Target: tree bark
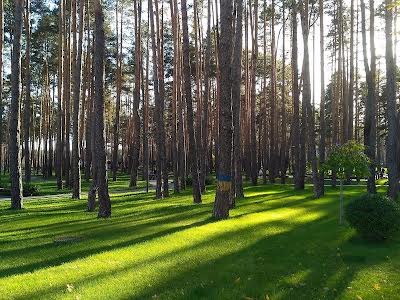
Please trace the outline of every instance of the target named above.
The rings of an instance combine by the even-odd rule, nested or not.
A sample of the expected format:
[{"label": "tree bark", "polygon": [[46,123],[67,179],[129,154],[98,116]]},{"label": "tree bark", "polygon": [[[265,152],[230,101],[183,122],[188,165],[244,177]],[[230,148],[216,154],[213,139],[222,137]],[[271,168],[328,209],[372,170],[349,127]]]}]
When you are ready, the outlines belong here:
[{"label": "tree bark", "polygon": [[325,109],[325,72],[324,68],[325,64],[325,58],[324,27],[324,0],[319,0],[320,29],[320,62],[321,74],[320,72],[321,79],[320,112],[320,134],[319,153],[320,169],[319,176],[319,180],[317,188],[317,196],[318,198],[323,196],[325,192],[325,188],[324,181],[325,174],[323,169],[321,166],[325,163],[326,141],[326,132]]},{"label": "tree bark", "polygon": [[365,108],[364,140],[366,155],[371,159],[370,168],[370,173],[367,184],[367,188],[368,192],[373,194],[376,193],[375,176],[376,139],[376,93],[375,88],[376,66],[376,62],[374,36],[374,1],[370,0],[370,35],[371,65],[369,65],[367,53],[366,28],[365,0],[361,0],[362,28],[362,39],[364,59],[364,66],[366,74],[367,88],[368,89]]},{"label": "tree bark", "polygon": [[[118,16],[118,0],[116,2],[116,34],[117,32],[116,53],[117,53],[116,58],[117,65],[116,72],[116,106],[114,123],[113,132],[113,144],[112,167],[112,177],[113,181],[117,181],[118,159],[118,155],[120,128],[120,114],[121,104],[122,76],[122,62],[121,58],[122,54],[120,52],[120,44],[122,44],[122,37],[120,33],[119,27]],[[121,15],[121,23],[122,21],[122,13]],[[121,30],[122,32],[122,25]]]},{"label": "tree bark", "polygon": [[73,36],[73,62],[75,66],[74,69],[74,81],[73,85],[74,91],[73,96],[74,96],[73,119],[73,136],[72,159],[72,176],[73,182],[72,199],[80,199],[81,195],[81,168],[79,132],[80,122],[79,118],[80,110],[80,101],[81,77],[82,55],[82,50],[84,25],[84,19],[85,1],[79,1],[79,40],[77,40],[77,34],[78,28],[76,20],[76,1],[74,0],[73,17],[74,21],[73,28],[74,31]]},{"label": "tree bark", "polygon": [[219,59],[221,91],[219,105],[219,163],[217,177],[217,187],[213,212],[214,219],[225,219],[229,217],[229,212],[232,183],[232,136],[233,132],[232,127],[232,92],[231,69],[231,61],[233,46],[233,34],[232,21],[233,0],[221,0],[220,4],[221,18],[221,34],[219,47]]},{"label": "tree bark", "polygon": [[11,185],[11,209],[23,209],[23,204],[22,178],[21,171],[21,158],[20,135],[20,121],[21,114],[20,110],[21,92],[21,41],[22,29],[23,7],[23,0],[14,0],[14,19],[13,42],[13,48],[11,62],[11,100],[10,107],[9,130],[9,161]]},{"label": "tree bark", "polygon": [[105,49],[104,26],[104,20],[103,7],[99,0],[95,0],[95,42],[94,65],[95,88],[94,109],[94,121],[95,135],[94,152],[95,154],[94,159],[96,162],[97,167],[96,182],[98,194],[99,207],[98,218],[107,218],[111,216],[111,204],[108,189],[108,185],[106,163],[106,158],[104,130],[104,69]]},{"label": "tree bark", "polygon": [[141,54],[142,49],[141,42],[141,6],[142,8],[141,0],[137,1],[134,1],[135,5],[139,9],[135,10],[135,37],[136,41],[135,46],[135,67],[136,65],[135,74],[134,101],[133,104],[133,125],[134,131],[132,145],[132,160],[130,182],[130,188],[136,187],[137,183],[137,175],[139,164],[140,140],[140,125],[139,106],[140,102],[141,76],[142,63]]},{"label": "tree bark", "polygon": [[236,0],[236,11],[235,44],[233,53],[232,72],[232,98],[233,112],[234,134],[233,162],[234,180],[234,197],[232,201],[236,198],[244,198],[242,173],[241,136],[241,122],[240,118],[241,106],[241,74],[242,52],[242,48],[243,8],[243,0]]},{"label": "tree bark", "polygon": [[31,71],[30,67],[31,37],[30,11],[30,0],[25,0],[25,28],[26,42],[25,65],[25,91],[24,114],[24,150],[25,172],[25,181],[30,183],[31,179],[31,171],[30,150],[29,139],[30,141],[31,121],[32,114],[31,105]]},{"label": "tree bark", "polygon": [[191,166],[192,180],[192,184],[194,203],[202,203],[201,194],[199,178],[198,161],[197,154],[197,149],[194,128],[193,106],[191,86],[191,79],[190,56],[190,49],[188,28],[188,24],[187,7],[186,0],[182,0],[181,3],[182,21],[183,43],[183,64],[184,86],[185,95],[187,110],[187,127],[189,138],[189,157]]},{"label": "tree bark", "polygon": [[392,35],[393,29],[393,10],[392,8],[393,0],[385,0],[385,20],[386,50],[386,75],[387,81],[386,85],[387,101],[388,134],[387,145],[387,157],[389,176],[389,182],[388,195],[394,200],[396,200],[400,190],[399,181],[400,177],[399,166],[399,159],[397,151],[399,131],[398,122],[398,116],[396,104],[396,68],[393,51],[393,39]]}]

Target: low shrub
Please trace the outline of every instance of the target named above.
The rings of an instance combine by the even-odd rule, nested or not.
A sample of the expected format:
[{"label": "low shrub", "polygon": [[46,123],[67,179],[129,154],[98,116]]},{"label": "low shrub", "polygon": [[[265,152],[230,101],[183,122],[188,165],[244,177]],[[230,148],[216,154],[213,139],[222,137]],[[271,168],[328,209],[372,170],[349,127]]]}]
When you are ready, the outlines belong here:
[{"label": "low shrub", "polygon": [[365,195],[356,199],[346,207],[346,219],[362,238],[371,241],[383,241],[391,238],[400,231],[400,205],[385,196],[376,194],[377,195]]},{"label": "low shrub", "polygon": [[23,186],[23,195],[24,197],[31,196],[38,196],[39,194],[39,190],[38,186],[31,183],[24,183]]},{"label": "low shrub", "polygon": [[[205,185],[207,186],[214,185],[216,183],[216,179],[212,176],[210,175],[205,178]],[[186,185],[188,186],[192,186],[193,184],[193,180],[192,176],[188,176],[186,179]]]}]

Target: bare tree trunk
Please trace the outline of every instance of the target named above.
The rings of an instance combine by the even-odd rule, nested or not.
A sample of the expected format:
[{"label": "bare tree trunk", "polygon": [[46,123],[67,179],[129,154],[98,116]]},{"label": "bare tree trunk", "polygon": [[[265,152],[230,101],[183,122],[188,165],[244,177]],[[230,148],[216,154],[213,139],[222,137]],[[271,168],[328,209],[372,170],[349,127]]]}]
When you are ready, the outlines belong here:
[{"label": "bare tree trunk", "polygon": [[[201,172],[204,178],[208,175],[208,171],[209,167],[207,162],[209,154],[209,133],[208,135],[209,129],[209,106],[211,102],[210,91],[210,79],[211,57],[211,20],[211,0],[208,0],[207,13],[207,35],[205,56],[204,85],[204,92],[202,114],[203,117],[202,122],[202,141],[198,141],[203,143],[202,147],[203,149],[203,155],[201,158]],[[240,96],[239,99],[240,102]]]},{"label": "bare tree trunk", "polygon": [[[141,44],[141,6],[142,8],[141,0],[137,4],[136,0],[134,2],[135,8],[135,36],[136,40],[135,45],[135,66],[136,64],[135,75],[134,100],[133,103],[133,139],[131,147],[132,147],[132,159],[130,182],[130,188],[136,187],[137,183],[137,173],[139,165],[140,139],[140,123],[139,108],[140,100],[141,78],[142,61],[141,56],[142,47]],[[122,26],[121,29],[122,32]]]},{"label": "bare tree trunk", "polygon": [[23,7],[23,0],[15,0],[14,15],[13,47],[11,62],[11,98],[9,124],[9,161],[11,185],[11,209],[23,209],[23,203],[22,178],[21,171],[21,159],[20,136],[20,120],[21,114],[20,110],[21,92],[21,41],[22,29]]},{"label": "bare tree trunk", "polygon": [[63,142],[63,109],[62,105],[63,93],[63,75],[64,77],[63,68],[64,64],[63,60],[64,56],[64,44],[63,40],[64,36],[64,0],[59,0],[59,33],[58,38],[59,46],[58,59],[59,57],[58,66],[58,80],[57,84],[58,88],[57,102],[58,100],[57,125],[57,133],[56,156],[56,169],[57,183],[57,187],[60,191],[63,187],[63,151],[64,147]]},{"label": "bare tree trunk", "polygon": [[286,51],[285,44],[285,32],[286,28],[285,11],[285,4],[283,1],[282,6],[282,33],[283,37],[282,50],[282,76],[281,105],[282,123],[281,129],[282,133],[281,135],[280,162],[280,166],[281,184],[285,184],[286,179],[287,163],[288,160],[286,147],[287,141],[287,132],[286,109],[285,85],[285,67],[286,69],[285,60]]},{"label": "bare tree trunk", "polygon": [[191,78],[189,39],[188,28],[188,24],[187,9],[186,0],[181,0],[182,21],[183,43],[183,67],[184,83],[184,87],[187,109],[187,127],[189,138],[189,156],[191,167],[192,178],[193,184],[193,195],[195,203],[201,203],[201,192],[200,188],[199,175],[197,153],[197,149],[194,128],[193,105],[192,101],[191,82],[190,78]]},{"label": "bare tree trunk", "polygon": [[[325,162],[326,142],[326,133],[325,110],[325,72],[324,68],[325,62],[325,54],[324,31],[324,0],[319,0],[320,29],[320,60],[321,74],[320,72],[321,79],[320,112],[320,133],[319,154],[319,158],[321,167]],[[323,168],[320,168],[319,176],[319,180],[317,188],[317,196],[318,198],[323,196],[325,192],[324,179],[325,174],[324,173]]]},{"label": "bare tree trunk", "polygon": [[[305,105],[305,109],[302,113],[307,115],[305,117],[303,114],[303,123],[305,120],[306,124],[303,124],[304,131],[308,138],[303,137],[308,143],[308,158],[311,163],[314,191],[314,195],[318,196],[317,190],[319,182],[318,181],[318,173],[316,156],[315,135],[315,118],[313,113],[313,109],[311,103],[311,90],[310,71],[309,64],[310,66],[309,55],[308,39],[309,35],[309,4],[308,0],[306,0],[301,7],[301,12],[303,39],[304,50],[303,67],[303,108]],[[303,152],[302,156],[306,154]]]},{"label": "bare tree trunk", "polygon": [[77,32],[78,28],[76,20],[76,0],[74,0],[73,9],[73,31],[73,64],[75,65],[74,70],[74,81],[73,86],[74,90],[73,97],[74,95],[73,126],[73,136],[72,159],[72,178],[73,182],[72,199],[80,199],[81,195],[81,190],[80,153],[79,128],[80,124],[79,120],[80,108],[80,101],[81,77],[82,55],[82,46],[83,42],[85,1],[80,1],[79,8],[79,39],[77,42]]},{"label": "bare tree trunk", "polygon": [[[112,177],[113,181],[117,181],[118,159],[120,122],[121,97],[122,85],[122,62],[121,58],[123,53],[120,53],[120,43],[122,49],[122,25],[121,28],[121,33],[119,29],[118,14],[119,11],[118,0],[116,2],[116,26],[117,40],[116,47],[117,55],[116,59],[117,63],[116,73],[116,104],[115,117],[113,131],[113,144],[112,167]],[[121,24],[122,22],[122,12],[121,14]]]},{"label": "bare tree trunk", "polygon": [[108,190],[108,186],[106,162],[106,153],[104,133],[104,70],[105,49],[104,26],[104,20],[103,7],[99,0],[95,0],[95,40],[94,67],[95,87],[94,110],[94,122],[95,134],[94,152],[95,154],[94,159],[96,162],[97,167],[96,182],[98,191],[99,207],[98,218],[107,218],[111,216],[111,204]]},{"label": "bare tree trunk", "polygon": [[376,139],[376,93],[375,89],[376,65],[375,47],[374,38],[374,1],[370,0],[370,33],[371,65],[369,66],[367,51],[366,26],[365,5],[365,1],[361,0],[362,28],[362,39],[364,59],[364,64],[366,76],[368,92],[366,101],[365,112],[364,137],[364,141],[366,149],[366,153],[371,160],[370,169],[370,175],[368,179],[367,189],[369,193],[376,193],[375,176]]},{"label": "bare tree trunk", "polygon": [[399,132],[398,121],[398,115],[396,105],[396,67],[393,52],[393,39],[392,35],[393,29],[393,11],[391,7],[394,1],[390,0],[385,0],[386,9],[385,10],[385,21],[386,25],[385,29],[386,39],[386,75],[387,81],[386,85],[387,95],[387,109],[388,123],[387,158],[389,173],[389,183],[388,194],[392,199],[396,200],[400,189],[399,182],[400,177],[399,166],[399,159],[397,149]]},{"label": "bare tree trunk", "polygon": [[64,82],[63,86],[64,90],[64,94],[63,92],[65,106],[64,107],[65,118],[64,143],[64,155],[65,153],[64,162],[64,166],[63,170],[65,175],[66,185],[71,188],[70,167],[70,142],[71,120],[71,115],[70,117],[71,109],[70,101],[71,91],[71,82],[70,78],[71,70],[71,55],[70,34],[71,0],[65,0],[64,13],[64,61]]},{"label": "bare tree trunk", "polygon": [[232,200],[234,205],[235,198],[244,198],[242,174],[241,135],[241,122],[240,118],[241,106],[241,78],[242,48],[243,8],[243,0],[236,0],[236,12],[237,10],[235,33],[235,44],[233,53],[232,72],[232,94],[233,116],[234,131],[233,154],[234,187],[234,196]]},{"label": "bare tree trunk", "polygon": [[219,47],[219,60],[221,87],[219,118],[219,163],[217,177],[218,180],[213,212],[213,217],[217,219],[225,219],[229,217],[229,212],[232,183],[232,136],[233,132],[232,127],[232,93],[231,70],[231,61],[233,46],[233,34],[232,21],[233,0],[221,0],[220,4],[221,18],[221,35]]},{"label": "bare tree trunk", "polygon": [[292,95],[293,99],[293,110],[294,108],[292,125],[293,129],[293,145],[294,167],[294,173],[295,189],[298,190],[304,189],[304,176],[302,175],[300,157],[300,120],[299,89],[298,66],[298,53],[297,30],[297,4],[295,0],[293,0],[292,7],[292,73],[292,81],[293,91]]},{"label": "bare tree trunk", "polygon": [[31,119],[32,115],[31,108],[31,72],[30,67],[31,35],[30,12],[30,0],[25,0],[25,28],[26,42],[25,65],[25,91],[24,114],[24,149],[25,171],[25,181],[30,183],[31,179],[31,172],[30,149],[29,141],[30,139]]},{"label": "bare tree trunk", "polygon": [[178,75],[180,63],[179,56],[179,41],[178,18],[178,13],[177,1],[170,0],[170,6],[172,23],[173,37],[174,64],[173,77],[173,84],[172,107],[172,160],[174,180],[174,193],[180,193],[179,173],[178,166],[179,165],[178,158],[178,152],[177,129],[177,109],[179,90],[181,87],[181,83],[178,79]]},{"label": "bare tree trunk", "polygon": [[[256,134],[257,136],[256,127],[256,74],[257,70],[258,50],[258,0],[255,0],[254,4],[253,31],[252,49],[251,68],[251,92],[250,123],[251,121],[250,128],[250,140],[251,138],[250,145],[251,173],[251,180],[253,185],[257,185],[258,177],[257,151],[257,147]],[[274,3],[274,0],[271,2]]]},{"label": "bare tree trunk", "polygon": [[[4,46],[3,48],[4,38],[4,5],[3,0],[0,0],[0,91],[3,91],[3,54]],[[0,175],[4,169],[3,144],[4,135],[3,130],[3,112],[4,108],[3,99],[3,94],[4,93],[0,92]]]}]

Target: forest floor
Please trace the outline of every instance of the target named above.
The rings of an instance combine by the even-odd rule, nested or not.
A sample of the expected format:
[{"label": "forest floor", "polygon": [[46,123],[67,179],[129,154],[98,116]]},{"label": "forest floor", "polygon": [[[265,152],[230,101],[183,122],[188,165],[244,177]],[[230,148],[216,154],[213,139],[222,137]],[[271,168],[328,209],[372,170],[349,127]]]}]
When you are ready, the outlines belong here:
[{"label": "forest floor", "polygon": [[[49,197],[27,201],[24,210],[17,212],[8,210],[9,202],[0,202],[0,299],[308,299],[397,299],[400,292],[400,238],[380,245],[362,242],[349,227],[338,225],[338,189],[328,188],[325,198],[314,200],[310,186],[305,191],[295,192],[290,185],[245,187],[245,198],[240,200],[228,220],[217,222],[210,219],[215,191],[212,187],[205,193],[202,205],[193,205],[190,190],[165,200],[154,200],[154,193],[112,191],[112,219],[99,220],[96,213],[86,213],[86,200],[72,200],[67,197]],[[363,193],[365,189],[357,186],[345,187],[346,201]]]}]

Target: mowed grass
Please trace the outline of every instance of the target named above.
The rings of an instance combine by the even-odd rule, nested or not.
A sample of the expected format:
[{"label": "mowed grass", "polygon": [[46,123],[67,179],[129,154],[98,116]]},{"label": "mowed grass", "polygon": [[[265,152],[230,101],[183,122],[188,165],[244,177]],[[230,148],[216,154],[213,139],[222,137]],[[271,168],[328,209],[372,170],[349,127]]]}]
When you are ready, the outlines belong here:
[{"label": "mowed grass", "polygon": [[[164,200],[154,200],[154,193],[119,193],[112,196],[113,211],[111,220],[98,220],[95,213],[85,213],[86,202],[62,198],[25,201],[25,210],[18,212],[8,210],[9,203],[0,202],[0,299],[397,299],[400,292],[400,239],[379,245],[362,242],[348,226],[338,226],[338,189],[328,189],[327,196],[317,200],[313,199],[310,186],[304,192],[294,192],[291,186],[272,185],[245,188],[246,198],[239,201],[228,220],[216,222],[210,218],[215,191],[211,189],[205,194],[201,205],[193,205],[190,191]],[[346,187],[346,200],[363,193],[364,187]]]},{"label": "mowed grass", "polygon": [[[46,179],[39,175],[33,175],[32,178],[31,184],[37,187],[39,196],[44,196],[66,194],[71,193],[71,189],[65,186],[65,183],[62,190],[57,189],[57,181],[54,176]],[[117,180],[113,181],[109,178],[109,189],[110,193],[125,193],[133,190],[129,189],[130,175],[124,174],[118,174]],[[10,185],[10,178],[9,174],[5,175],[0,175],[0,186],[5,187],[9,189]],[[87,194],[91,184],[91,181],[87,181],[82,178],[81,185],[82,194],[86,195]],[[138,180],[136,190],[143,190],[146,186],[146,182]]]}]

